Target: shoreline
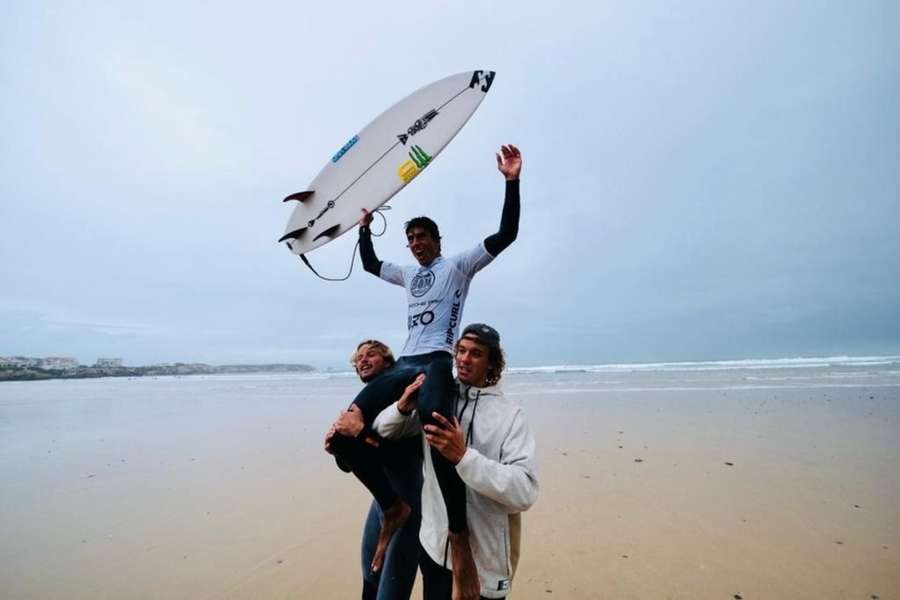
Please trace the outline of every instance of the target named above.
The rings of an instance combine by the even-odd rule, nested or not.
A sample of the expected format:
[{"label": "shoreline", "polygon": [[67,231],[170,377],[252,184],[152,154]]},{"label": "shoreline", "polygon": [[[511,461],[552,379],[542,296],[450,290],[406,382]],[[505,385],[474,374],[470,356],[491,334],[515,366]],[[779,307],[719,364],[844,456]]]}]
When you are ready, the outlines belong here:
[{"label": "shoreline", "polygon": [[[745,373],[744,380],[754,380],[758,372],[795,370],[807,372],[868,373],[873,371],[900,376],[900,356],[893,355],[877,356],[839,356],[748,359],[736,359],[630,363],[570,364],[523,366],[510,366],[507,373],[519,375],[550,375],[573,374],[635,376],[643,374],[670,377],[688,374],[711,377],[715,374]],[[31,366],[12,366],[0,363],[0,381],[38,381],[58,379],[83,379],[129,377],[234,374],[285,373],[316,373],[335,376],[355,376],[351,369],[321,369],[305,364],[257,364],[211,365],[203,363],[177,363],[132,367],[105,367],[80,365],[74,368],[62,369]]]},{"label": "shoreline", "polygon": [[124,378],[143,377],[234,374],[285,373],[315,373],[319,371],[310,365],[298,364],[241,365],[227,365],[217,366],[200,363],[175,363],[171,365],[158,365],[134,367],[110,367],[82,366],[72,369],[47,369],[36,367],[0,367],[0,382],[9,381],[40,381],[66,379]]}]

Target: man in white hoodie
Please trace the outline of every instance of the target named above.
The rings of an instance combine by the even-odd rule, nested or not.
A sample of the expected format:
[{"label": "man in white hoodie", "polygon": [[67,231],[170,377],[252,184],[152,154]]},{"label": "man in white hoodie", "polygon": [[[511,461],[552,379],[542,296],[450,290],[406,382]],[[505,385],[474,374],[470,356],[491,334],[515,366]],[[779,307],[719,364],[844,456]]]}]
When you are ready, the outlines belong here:
[{"label": "man in white hoodie", "polygon": [[[518,560],[521,528],[520,513],[531,507],[538,495],[534,438],[528,428],[521,408],[515,401],[505,398],[498,385],[504,365],[499,335],[492,327],[482,324],[466,326],[454,349],[457,377],[456,405],[452,422],[436,412],[432,415],[437,424],[424,426],[425,481],[422,490],[422,519],[419,537],[422,547],[423,596],[425,600],[450,600],[452,587],[452,566],[450,562],[447,515],[428,447],[434,448],[452,464],[466,486],[467,516],[471,546],[480,582],[482,598],[498,599],[508,595]],[[384,437],[395,438],[416,434],[422,431],[413,396],[405,396],[382,411],[374,422],[374,429]]]}]

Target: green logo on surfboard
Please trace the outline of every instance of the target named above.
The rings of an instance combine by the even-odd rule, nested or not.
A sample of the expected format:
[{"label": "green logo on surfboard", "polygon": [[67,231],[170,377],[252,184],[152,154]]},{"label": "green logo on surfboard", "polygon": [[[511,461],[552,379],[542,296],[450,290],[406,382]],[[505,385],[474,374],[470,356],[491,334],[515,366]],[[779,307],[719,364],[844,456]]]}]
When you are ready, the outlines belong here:
[{"label": "green logo on surfboard", "polygon": [[417,176],[419,172],[425,168],[430,162],[432,158],[418,145],[413,145],[408,154],[410,159],[404,162],[398,169],[397,174],[404,183],[407,183]]}]

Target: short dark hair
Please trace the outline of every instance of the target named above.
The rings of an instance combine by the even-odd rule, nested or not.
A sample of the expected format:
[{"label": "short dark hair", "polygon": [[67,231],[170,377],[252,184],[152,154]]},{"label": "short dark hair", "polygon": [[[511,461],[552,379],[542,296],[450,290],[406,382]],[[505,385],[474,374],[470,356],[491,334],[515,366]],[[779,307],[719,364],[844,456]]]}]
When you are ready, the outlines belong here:
[{"label": "short dark hair", "polygon": [[424,229],[436,241],[440,241],[441,238],[437,224],[432,220],[425,216],[420,216],[412,219],[405,223],[405,233],[408,235],[411,229],[418,227]]}]

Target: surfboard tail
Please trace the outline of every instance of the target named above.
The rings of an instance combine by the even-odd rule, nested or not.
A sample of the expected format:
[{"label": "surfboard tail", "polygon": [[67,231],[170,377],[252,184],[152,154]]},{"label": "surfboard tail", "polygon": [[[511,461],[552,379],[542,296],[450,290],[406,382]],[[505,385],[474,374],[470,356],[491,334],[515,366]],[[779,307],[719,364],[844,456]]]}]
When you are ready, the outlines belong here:
[{"label": "surfboard tail", "polygon": [[302,203],[310,198],[315,192],[311,190],[306,190],[308,191],[303,191],[292,194],[284,198],[282,202],[287,202],[293,200],[295,200]]},{"label": "surfboard tail", "polygon": [[309,228],[305,226],[298,229],[292,231],[285,234],[280,238],[279,237],[278,243],[286,241],[292,241],[300,238],[306,231]]},{"label": "surfboard tail", "polygon": [[[310,227],[305,226],[284,234],[278,241],[279,243],[287,241],[290,246],[290,242],[300,239]],[[337,224],[322,231],[312,240],[315,241],[325,237],[333,238],[337,235],[340,229],[340,224]]]},{"label": "surfboard tail", "polygon": [[324,237],[328,237],[332,238],[336,236],[340,228],[339,224],[326,229],[317,235],[312,241],[316,241]]}]

